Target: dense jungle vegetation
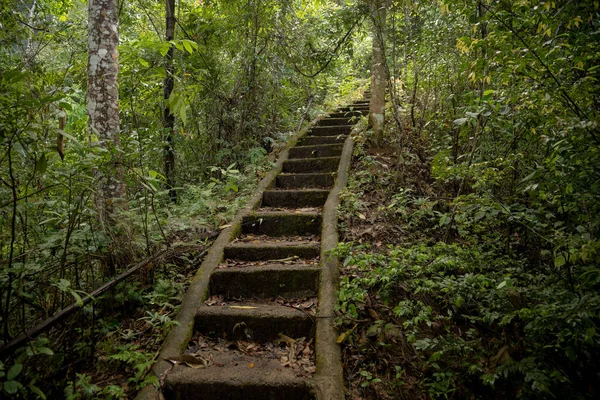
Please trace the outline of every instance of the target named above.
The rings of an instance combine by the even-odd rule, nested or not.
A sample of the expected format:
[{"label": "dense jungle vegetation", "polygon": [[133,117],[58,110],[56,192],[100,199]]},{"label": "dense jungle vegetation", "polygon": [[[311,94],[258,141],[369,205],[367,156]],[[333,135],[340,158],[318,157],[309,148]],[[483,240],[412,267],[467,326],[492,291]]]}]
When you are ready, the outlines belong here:
[{"label": "dense jungle vegetation", "polygon": [[[159,383],[146,375],[166,334],[173,325],[178,302],[214,232],[230,220],[259,179],[269,170],[281,144],[311,119],[359,95],[368,84],[373,48],[383,48],[387,99],[383,132],[373,132],[366,120],[357,141],[353,175],[339,212],[343,243],[336,249],[342,263],[338,311],[349,399],[448,398],[596,398],[599,392],[600,242],[600,131],[599,127],[600,5],[599,1],[485,0],[284,0],[102,1],[115,4],[118,15],[118,132],[110,141],[88,121],[91,71],[88,60],[88,2],[81,0],[6,0],[0,8],[0,398],[132,398],[142,386]],[[141,261],[143,269],[88,303],[86,295]],[[77,312],[14,344],[26,332],[74,302]],[[119,187],[125,190],[106,203],[105,191]]]}]

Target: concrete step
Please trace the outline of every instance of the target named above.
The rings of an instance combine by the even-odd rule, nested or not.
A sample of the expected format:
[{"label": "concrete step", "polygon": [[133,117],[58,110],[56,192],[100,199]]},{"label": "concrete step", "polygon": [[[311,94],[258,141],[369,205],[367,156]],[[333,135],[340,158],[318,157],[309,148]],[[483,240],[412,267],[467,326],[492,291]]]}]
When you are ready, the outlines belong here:
[{"label": "concrete step", "polygon": [[363,114],[361,115],[367,115],[369,111],[369,109],[368,105],[366,106],[362,105],[358,105],[356,106],[349,106],[340,108],[335,112],[359,112]]},{"label": "concrete step", "polygon": [[343,144],[346,139],[348,135],[344,134],[345,135],[323,136],[306,136],[301,139],[298,143],[299,146],[303,146],[325,144]]},{"label": "concrete step", "polygon": [[359,111],[348,111],[346,112],[334,112],[329,114],[330,119],[331,118],[346,118],[359,117],[363,115],[363,113]]},{"label": "concrete step", "polygon": [[326,136],[345,135],[349,134],[354,126],[355,125],[339,125],[337,126],[317,126],[313,127],[309,133],[309,135],[316,136]]},{"label": "concrete step", "polygon": [[264,207],[301,208],[306,207],[320,207],[324,205],[329,194],[329,190],[321,189],[314,189],[312,190],[267,190],[263,193],[263,197],[261,205]]},{"label": "concrete step", "polygon": [[244,301],[239,303],[227,303],[223,305],[215,305],[209,306],[204,304],[197,309],[195,317],[195,331],[206,336],[231,340],[249,340],[264,342],[276,339],[282,334],[291,337],[314,337],[314,318],[302,310],[273,303],[261,303],[249,301]]},{"label": "concrete step", "polygon": [[278,297],[289,298],[312,297],[317,295],[319,282],[320,268],[305,264],[288,265],[282,264],[270,264],[261,266],[233,267],[215,270],[210,277],[210,295],[222,295],[228,298],[247,298],[252,296],[261,298]]},{"label": "concrete step", "polygon": [[320,158],[292,159],[286,160],[283,164],[283,173],[297,173],[336,172],[339,165],[340,157],[324,157]]},{"label": "concrete step", "polygon": [[320,256],[320,243],[316,241],[308,243],[285,242],[271,243],[232,243],[224,248],[224,259],[233,259],[247,261],[265,261],[276,262],[293,257],[298,257],[301,259],[312,259]]},{"label": "concrete step", "polygon": [[309,145],[303,146],[297,146],[289,150],[289,158],[309,158],[330,157],[335,156],[337,157],[341,155],[343,147],[343,143],[335,143],[331,144]]},{"label": "concrete step", "polygon": [[305,173],[291,174],[281,173],[276,178],[276,187],[285,189],[300,188],[329,188],[333,186],[335,179],[335,173]]},{"label": "concrete step", "polygon": [[231,354],[223,352],[210,351],[204,351],[199,354],[206,359],[212,359],[212,364],[205,368],[194,369],[184,365],[176,365],[172,368],[164,379],[163,392],[166,400],[264,400],[313,400],[317,398],[310,378],[298,377],[298,370],[282,366],[279,359],[257,357],[247,354]]},{"label": "concrete step", "polygon": [[321,222],[322,224],[321,214],[317,212],[295,212],[273,211],[267,212],[255,212],[242,218],[242,234],[265,235],[276,237],[281,236],[303,236],[318,235],[321,230]]},{"label": "concrete step", "polygon": [[323,119],[318,122],[318,126],[329,126],[350,125],[356,123],[357,117],[350,116],[348,117],[339,117],[335,118],[330,116],[331,117]]}]

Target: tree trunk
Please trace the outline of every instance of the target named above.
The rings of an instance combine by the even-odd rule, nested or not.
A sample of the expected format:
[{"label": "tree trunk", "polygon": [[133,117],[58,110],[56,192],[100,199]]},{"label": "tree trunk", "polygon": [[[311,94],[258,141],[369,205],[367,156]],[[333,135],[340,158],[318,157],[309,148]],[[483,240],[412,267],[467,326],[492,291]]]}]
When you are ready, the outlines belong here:
[{"label": "tree trunk", "polygon": [[[100,220],[106,234],[112,238],[114,248],[120,248],[116,239],[120,234],[117,228],[117,211],[124,206],[125,196],[125,189],[119,151],[120,141],[120,124],[118,102],[118,0],[89,0],[88,7],[88,90],[87,94],[88,124],[89,135],[97,135],[99,144],[111,152],[111,162],[107,171],[100,181],[97,193],[97,206]],[[106,273],[114,275],[116,262],[114,252],[110,252]]]},{"label": "tree trunk", "polygon": [[[174,136],[174,128],[175,118],[168,107],[165,105],[163,112],[164,146],[164,163],[166,182],[167,187],[171,201],[176,202],[177,198],[177,194],[175,190],[175,179],[174,175],[175,165]],[[163,91],[163,97],[166,102],[170,97],[174,87],[174,63],[174,46],[171,46],[165,56],[165,75]],[[166,42],[170,41],[174,39],[175,23],[175,0],[165,0],[166,4]]]},{"label": "tree trunk", "polygon": [[372,62],[371,75],[371,97],[369,115],[369,120],[373,133],[373,141],[375,146],[382,145],[384,122],[386,76],[384,52],[384,41],[386,14],[385,2],[381,0],[371,2],[372,11],[373,29]]}]

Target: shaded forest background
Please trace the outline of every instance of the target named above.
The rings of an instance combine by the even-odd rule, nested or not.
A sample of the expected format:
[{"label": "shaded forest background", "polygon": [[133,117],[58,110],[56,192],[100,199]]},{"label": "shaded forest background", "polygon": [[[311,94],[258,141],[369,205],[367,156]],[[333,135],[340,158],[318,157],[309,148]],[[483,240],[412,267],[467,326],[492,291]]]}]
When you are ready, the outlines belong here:
[{"label": "shaded forest background", "polygon": [[[87,127],[87,4],[78,0],[14,0],[0,4],[0,246],[0,343],[5,344],[137,262],[168,248],[208,245],[204,238],[234,215],[257,180],[268,170],[279,146],[305,122],[357,95],[368,82],[373,44],[383,47],[387,92],[386,123],[383,133],[366,130],[359,140],[357,158],[361,163],[339,216],[349,227],[365,223],[391,232],[383,242],[349,232],[338,252],[351,272],[341,282],[339,321],[346,349],[365,356],[363,366],[347,375],[358,396],[380,398],[418,392],[433,398],[484,396],[502,398],[595,398],[599,353],[598,316],[600,311],[598,249],[600,171],[598,2],[502,0],[387,1],[373,2],[351,1],[183,0],[176,3],[174,38],[167,42],[165,3],[139,0],[119,3],[119,74],[120,146],[108,150]],[[183,251],[149,265],[134,281],[120,284],[109,295],[81,308],[76,316],[22,346],[0,362],[3,394],[24,398],[64,392],[68,398],[123,398],[152,381],[145,378],[157,347],[169,328],[189,272],[184,265],[195,257]],[[106,226],[98,215],[97,190],[103,179],[114,174],[116,158],[127,190],[116,226]],[[409,352],[384,365],[377,361],[401,348]],[[166,75],[174,77],[173,91],[163,99]],[[373,316],[370,297],[388,309]],[[375,206],[369,213],[369,192],[382,194]],[[373,144],[395,162],[374,157]],[[174,154],[174,169],[165,171],[165,157]],[[165,131],[165,118],[174,117],[173,131]],[[118,380],[107,376],[115,368],[122,372]],[[121,317],[133,313],[135,317],[125,326]],[[370,322],[354,329],[356,322],[367,318]],[[109,318],[102,313],[109,309],[118,310]],[[115,245],[114,235],[127,238]]]}]

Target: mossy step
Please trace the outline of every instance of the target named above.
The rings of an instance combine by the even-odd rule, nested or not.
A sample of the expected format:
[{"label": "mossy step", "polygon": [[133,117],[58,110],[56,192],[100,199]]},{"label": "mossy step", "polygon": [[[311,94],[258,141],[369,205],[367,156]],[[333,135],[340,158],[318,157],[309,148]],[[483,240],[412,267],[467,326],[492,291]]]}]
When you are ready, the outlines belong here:
[{"label": "mossy step", "polygon": [[242,233],[247,234],[276,236],[299,236],[318,235],[321,230],[321,225],[322,221],[321,214],[316,212],[300,212],[271,211],[267,212],[255,212],[250,215],[244,216],[242,222]]},{"label": "mossy step", "polygon": [[327,172],[333,172],[337,171],[339,165],[340,157],[323,157],[319,158],[293,159],[286,160],[283,164],[283,173],[304,173]]},{"label": "mossy step", "polygon": [[291,208],[314,207],[319,207],[324,205],[329,194],[329,190],[321,189],[315,189],[311,190],[266,190],[263,194],[262,207],[284,207]]},{"label": "mossy step", "polygon": [[231,340],[237,339],[264,342],[276,339],[282,334],[291,337],[314,337],[314,319],[305,312],[295,308],[274,304],[265,304],[250,302],[239,303],[222,305],[203,305],[198,308],[195,315],[195,331],[206,336],[221,338],[226,337]]},{"label": "mossy step", "polygon": [[299,244],[295,242],[279,242],[275,243],[233,243],[224,248],[224,259],[233,259],[247,261],[270,261],[274,262],[292,257],[298,257],[301,259],[310,259],[318,257],[320,253],[320,242],[315,242]]},{"label": "mossy step", "polygon": [[370,104],[370,100],[366,99],[362,100],[358,100],[349,105],[349,106],[358,105],[368,105]]},{"label": "mossy step", "polygon": [[355,106],[351,106],[339,108],[336,112],[360,112],[364,115],[367,115],[369,111],[369,106],[367,105],[359,105]]},{"label": "mossy step", "polygon": [[340,117],[336,118],[330,117],[321,120],[318,122],[318,126],[333,126],[346,125],[350,125],[356,122],[354,117]]},{"label": "mossy step", "polygon": [[285,189],[298,188],[329,188],[333,186],[335,179],[335,173],[308,173],[288,174],[284,173],[278,175],[276,178],[276,187]]},{"label": "mossy step", "polygon": [[304,264],[289,265],[281,264],[272,264],[261,266],[235,267],[214,270],[210,279],[210,295],[222,295],[227,298],[254,297],[266,298],[271,297],[296,298],[303,297],[313,297],[317,295],[319,282],[320,268]]},{"label": "mossy step", "polygon": [[360,111],[348,111],[344,112],[334,112],[329,114],[330,119],[331,118],[346,118],[359,117],[363,115],[364,114]]},{"label": "mossy step", "polygon": [[320,136],[306,136],[301,139],[298,143],[299,146],[303,146],[325,144],[343,144],[346,139],[348,135],[342,134],[344,135]]},{"label": "mossy step", "polygon": [[354,125],[348,124],[349,125],[325,126],[317,126],[313,127],[309,133],[309,135],[318,136],[332,136],[341,134],[342,135],[346,135],[350,133]]},{"label": "mossy step", "polygon": [[267,400],[271,399],[302,400],[316,400],[310,378],[297,377],[298,371],[282,366],[278,359],[264,357],[260,358],[249,355],[231,355],[226,353],[213,351],[205,356],[213,358],[212,364],[205,368],[199,369],[191,368],[185,365],[175,365],[164,378],[163,393],[166,400],[194,400],[198,399],[207,400]]},{"label": "mossy step", "polygon": [[289,154],[289,159],[298,158],[316,158],[323,157],[340,156],[342,152],[343,147],[343,143],[334,143],[332,144],[326,144],[299,146],[290,149]]}]

